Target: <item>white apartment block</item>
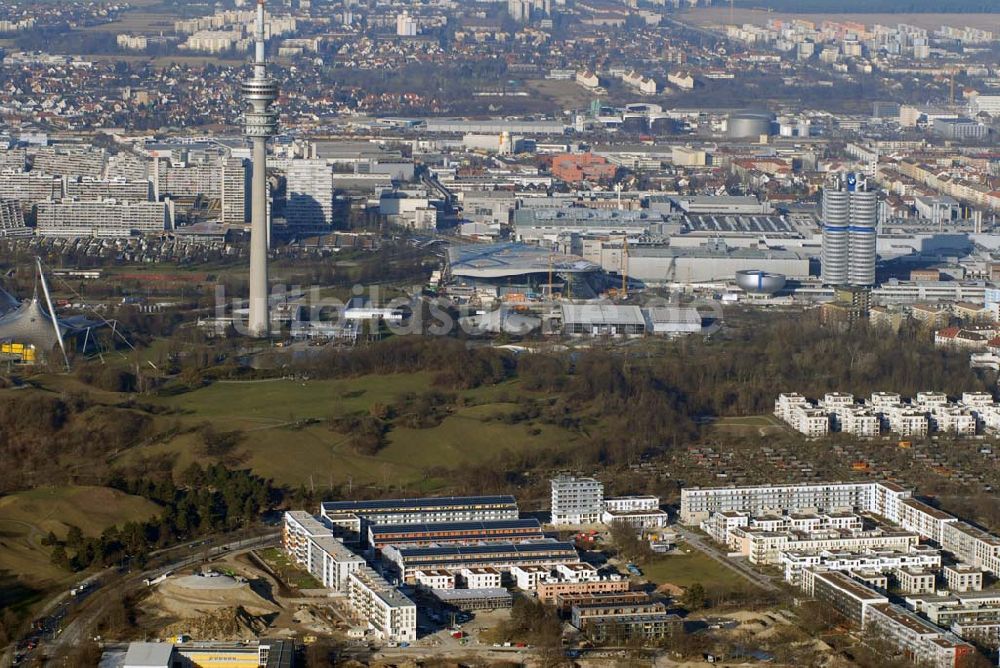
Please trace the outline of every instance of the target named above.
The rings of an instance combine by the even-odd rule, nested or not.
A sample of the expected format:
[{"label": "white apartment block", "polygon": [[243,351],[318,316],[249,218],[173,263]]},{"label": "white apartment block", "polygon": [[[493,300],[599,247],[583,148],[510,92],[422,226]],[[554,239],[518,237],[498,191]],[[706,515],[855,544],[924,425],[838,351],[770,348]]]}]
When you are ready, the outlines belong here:
[{"label": "white apartment block", "polygon": [[124,238],[137,235],[162,233],[173,228],[174,210],[172,201],[151,202],[85,201],[65,199],[58,201],[41,202],[37,204],[37,232],[38,236],[65,237]]},{"label": "white apartment block", "polygon": [[948,403],[948,399],[946,394],[941,392],[926,391],[924,392],[918,392],[915,399],[915,403],[919,406],[929,409],[939,406],[946,406]]},{"label": "white apartment block", "polygon": [[919,658],[921,664],[934,668],[953,668],[960,664],[961,656],[975,651],[969,644],[962,641],[955,635],[898,606],[885,603],[872,605],[868,607],[864,626],[866,630],[871,629],[878,635],[902,650],[906,655]]},{"label": "white apartment block", "polygon": [[414,572],[414,578],[417,585],[433,589],[456,589],[456,578],[454,574],[447,570],[441,569],[433,569],[431,570],[418,570]]},{"label": "white apartment block", "polygon": [[883,411],[887,409],[901,405],[901,397],[898,393],[884,392],[875,392],[870,396],[869,401],[872,408],[879,412]]},{"label": "white apartment block", "polygon": [[500,571],[494,568],[486,567],[478,567],[474,568],[463,568],[458,571],[458,578],[466,589],[477,589],[500,588],[502,585],[502,575]]},{"label": "white apartment block", "polygon": [[64,184],[62,179],[57,176],[17,171],[5,170],[0,173],[0,197],[12,199],[19,201],[22,207],[44,201],[61,199],[64,195]]},{"label": "white apartment block", "polygon": [[859,438],[874,438],[880,435],[881,429],[881,422],[878,416],[868,409],[860,407],[845,407],[834,413],[834,422],[838,425],[841,432],[851,434]]},{"label": "white apartment block", "polygon": [[551,480],[551,524],[556,525],[576,525],[596,523],[600,521],[603,508],[603,483],[591,478],[578,478],[570,476],[560,476]]},{"label": "white apartment block", "polygon": [[22,208],[20,204],[17,200],[0,198],[0,236],[13,232],[25,231],[32,232],[26,227]]},{"label": "white apartment block", "polygon": [[995,402],[992,394],[985,392],[964,392],[961,397],[960,404],[965,407],[970,408],[993,406]]},{"label": "white apartment block", "polygon": [[660,499],[655,496],[634,496],[632,497],[617,497],[604,499],[601,517],[601,522],[609,525],[616,522],[623,522],[637,529],[653,529],[665,527],[670,516],[659,507]]},{"label": "white apartment block", "polygon": [[929,433],[929,420],[926,413],[904,406],[887,409],[884,414],[889,424],[890,431],[905,436],[923,437]]},{"label": "white apartment block", "polygon": [[725,511],[740,511],[758,515],[824,511],[833,512],[856,510],[869,511],[874,502],[876,483],[825,483],[777,485],[764,485],[741,487],[716,487],[710,488],[692,487],[681,489],[680,522],[687,525],[697,524],[708,518],[711,513]]},{"label": "white apartment block", "polygon": [[964,592],[981,591],[983,587],[983,569],[965,564],[954,564],[945,566],[942,571],[945,580],[950,591],[964,593]]},{"label": "white apartment block", "polygon": [[646,510],[657,510],[660,506],[660,499],[656,496],[631,496],[629,497],[610,497],[603,500],[604,509],[613,512],[628,512]]},{"label": "white apartment block", "polygon": [[411,642],[416,640],[416,628],[417,620],[416,605],[377,573],[369,567],[365,566],[351,573],[348,582],[348,591],[351,608],[356,618],[367,623],[368,627],[380,639],[392,642]]},{"label": "white apartment block", "polygon": [[832,412],[838,411],[838,409],[850,407],[855,405],[854,395],[850,393],[838,392],[830,392],[825,394],[823,399],[820,403],[820,407]]},{"label": "white apartment block", "polygon": [[807,534],[831,530],[849,533],[858,533],[864,528],[861,517],[852,513],[812,514],[795,513],[784,515],[773,515],[753,516],[744,512],[727,511],[714,514],[700,524],[700,528],[711,536],[716,542],[727,545],[732,549],[737,549],[737,544],[733,532],[738,529],[769,533],[792,532]]},{"label": "white apartment block", "polygon": [[305,511],[287,511],[284,517],[283,545],[286,551],[296,563],[302,566],[321,582],[324,587],[342,592],[347,592],[348,576],[365,565],[364,559],[347,548],[339,541],[332,536],[331,529]]},{"label": "white apartment block", "polygon": [[934,593],[936,590],[935,585],[936,579],[935,574],[922,568],[914,567],[903,567],[898,569],[894,573],[894,577],[902,593],[907,594],[918,594]]},{"label": "white apartment block", "polygon": [[537,565],[516,565],[511,567],[510,574],[516,585],[520,589],[524,591],[534,591],[537,587],[539,581],[550,575],[550,569],[546,567]]},{"label": "white apartment block", "polygon": [[887,550],[908,552],[919,544],[919,537],[914,533],[902,531],[887,531],[877,530],[846,535],[838,531],[820,531],[804,534],[789,532],[774,532],[749,529],[736,529],[731,532],[731,548],[749,559],[750,563],[765,565],[776,565],[781,562],[781,552],[816,553],[827,551],[840,551],[861,552],[875,550]]},{"label": "white apartment block", "polygon": [[243,160],[236,158],[229,158],[222,163],[220,195],[222,214],[222,222],[226,224],[241,225],[247,222],[249,209],[248,200],[251,171]]},{"label": "white apartment block", "polygon": [[812,438],[817,438],[829,434],[830,422],[829,414],[820,409],[805,409],[799,408],[793,412],[793,420],[790,424],[801,433]]},{"label": "white apartment block", "polygon": [[152,193],[150,181],[146,180],[110,179],[100,180],[86,177],[65,177],[65,193],[66,197],[88,200],[112,200],[136,202],[149,201]]},{"label": "white apartment block", "polygon": [[976,434],[977,421],[975,415],[965,410],[957,408],[942,408],[936,409],[931,412],[930,420],[937,431],[969,436]]},{"label": "white apartment block", "polygon": [[601,577],[597,568],[590,564],[581,562],[579,563],[561,563],[555,565],[552,575],[559,581],[575,583],[600,581]]},{"label": "white apartment block", "polygon": [[942,528],[944,524],[958,521],[956,518],[945,512],[932,507],[922,502],[912,498],[906,498],[899,501],[897,515],[894,521],[905,528],[916,532],[923,538],[932,540],[939,544],[942,542]]},{"label": "white apartment block", "polygon": [[797,393],[783,393],[778,396],[776,401],[774,414],[783,421],[791,424],[793,420],[793,413],[799,409],[808,409],[812,407],[809,401],[803,396]]},{"label": "white apartment block", "polygon": [[942,523],[941,536],[941,547],[960,561],[982,568],[996,574],[1000,573],[1000,538],[978,528],[961,521]]},{"label": "white apartment block", "polygon": [[289,226],[314,229],[332,226],[333,221],[334,189],[332,168],[325,159],[303,159],[288,161],[286,169],[287,191],[286,219]]},{"label": "white apartment block", "polygon": [[906,552],[872,550],[867,552],[858,553],[826,550],[816,553],[806,553],[794,551],[784,551],[779,554],[779,566],[784,570],[784,577],[787,582],[794,585],[799,584],[803,570],[809,568],[815,568],[828,571],[841,571],[854,575],[859,572],[884,574],[903,568],[935,569],[941,566],[940,552],[920,545],[919,548]]}]

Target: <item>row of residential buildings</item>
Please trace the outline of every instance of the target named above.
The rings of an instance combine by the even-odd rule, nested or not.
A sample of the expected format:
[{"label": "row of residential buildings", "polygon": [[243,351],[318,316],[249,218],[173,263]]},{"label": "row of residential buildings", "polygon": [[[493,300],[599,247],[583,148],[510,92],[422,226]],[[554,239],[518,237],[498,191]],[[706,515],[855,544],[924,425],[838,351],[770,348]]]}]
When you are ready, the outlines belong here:
[{"label": "row of residential buildings", "polygon": [[[314,576],[326,588],[342,595],[352,615],[378,639],[390,642],[409,642],[416,638],[416,605],[406,592],[418,587],[433,596],[443,607],[466,610],[508,607],[512,604],[511,587],[534,594],[539,600],[554,604],[585,633],[597,640],[657,639],[680,631],[680,618],[668,611],[664,603],[642,592],[633,592],[627,577],[584,562],[573,543],[561,541],[544,532],[537,518],[520,518],[516,501],[509,495],[474,497],[445,497],[359,501],[324,502],[317,517],[305,511],[290,511],[285,514],[284,547],[291,558]],[[649,501],[635,501],[649,515]]]},{"label": "row of residential buildings", "polygon": [[[945,629],[960,632],[961,637],[994,646],[1000,645],[1000,617],[994,604],[983,605],[981,593],[985,574],[1000,575],[1000,538],[913,497],[911,491],[890,482],[825,483],[682,489],[680,522],[699,525],[716,540],[752,563],[781,567],[788,582],[799,586],[816,598],[830,603],[853,621],[867,628],[869,611],[875,608],[878,628],[909,652],[922,652],[922,642],[940,645],[942,654],[922,654],[938,665],[951,666],[970,646]],[[888,591],[904,595],[911,610],[889,605]]]},{"label": "row of residential buildings", "polygon": [[964,392],[960,400],[953,402],[943,392],[919,392],[913,400],[905,401],[898,393],[874,392],[867,401],[859,403],[851,393],[831,392],[815,403],[796,393],[783,393],[776,399],[774,414],[801,433],[811,437],[821,437],[832,431],[847,433],[860,438],[874,438],[886,430],[904,437],[924,437],[932,430],[963,435],[975,435],[981,427],[992,431],[1000,428],[1000,406],[989,392]]}]

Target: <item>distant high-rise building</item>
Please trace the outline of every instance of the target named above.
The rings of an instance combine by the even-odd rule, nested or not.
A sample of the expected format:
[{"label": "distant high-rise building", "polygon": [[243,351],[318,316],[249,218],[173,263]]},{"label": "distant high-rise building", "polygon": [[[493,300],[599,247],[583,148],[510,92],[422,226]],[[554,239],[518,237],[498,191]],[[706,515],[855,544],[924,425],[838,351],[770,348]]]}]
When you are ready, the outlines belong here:
[{"label": "distant high-rise building", "polygon": [[221,191],[220,195],[222,216],[222,222],[227,224],[242,225],[247,221],[248,205],[248,197],[250,190],[250,171],[243,159],[229,158],[222,163]]},{"label": "distant high-rise building", "polygon": [[325,159],[307,159],[305,160],[293,160],[288,163],[286,172],[287,188],[286,220],[289,226],[299,228],[307,227],[313,229],[332,226],[334,199],[333,170]]},{"label": "distant high-rise building", "polygon": [[417,36],[419,29],[417,19],[404,10],[401,14],[397,15],[396,24],[396,36],[407,37]]},{"label": "distant high-rise building", "polygon": [[829,285],[873,285],[875,281],[877,207],[877,192],[866,190],[864,181],[859,181],[856,174],[849,173],[824,189],[822,204],[823,237],[822,248],[822,281]]}]

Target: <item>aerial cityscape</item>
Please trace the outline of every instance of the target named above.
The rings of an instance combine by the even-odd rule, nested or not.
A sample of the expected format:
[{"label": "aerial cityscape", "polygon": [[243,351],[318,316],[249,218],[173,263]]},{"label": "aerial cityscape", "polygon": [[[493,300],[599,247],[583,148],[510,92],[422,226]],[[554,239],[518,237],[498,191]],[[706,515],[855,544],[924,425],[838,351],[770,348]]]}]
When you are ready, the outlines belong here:
[{"label": "aerial cityscape", "polygon": [[3,0],[0,4],[0,562],[0,666],[134,668],[315,668],[377,666],[972,668],[1000,665],[1000,9],[996,0],[214,0]]}]

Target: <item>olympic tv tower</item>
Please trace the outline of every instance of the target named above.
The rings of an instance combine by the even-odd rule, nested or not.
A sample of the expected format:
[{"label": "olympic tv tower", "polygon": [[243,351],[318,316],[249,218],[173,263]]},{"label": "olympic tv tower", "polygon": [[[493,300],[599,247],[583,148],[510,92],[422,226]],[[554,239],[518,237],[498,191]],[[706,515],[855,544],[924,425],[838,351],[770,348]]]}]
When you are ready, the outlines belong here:
[{"label": "olympic tv tower", "polygon": [[244,101],[248,106],[244,112],[245,135],[253,141],[252,164],[252,207],[250,252],[249,307],[248,330],[251,336],[264,337],[270,334],[270,323],[268,297],[267,260],[269,227],[268,223],[266,167],[267,140],[277,134],[278,114],[270,108],[279,95],[277,81],[267,76],[265,57],[264,0],[258,0],[257,6],[255,59],[253,65],[253,74],[242,82],[242,93]]}]

